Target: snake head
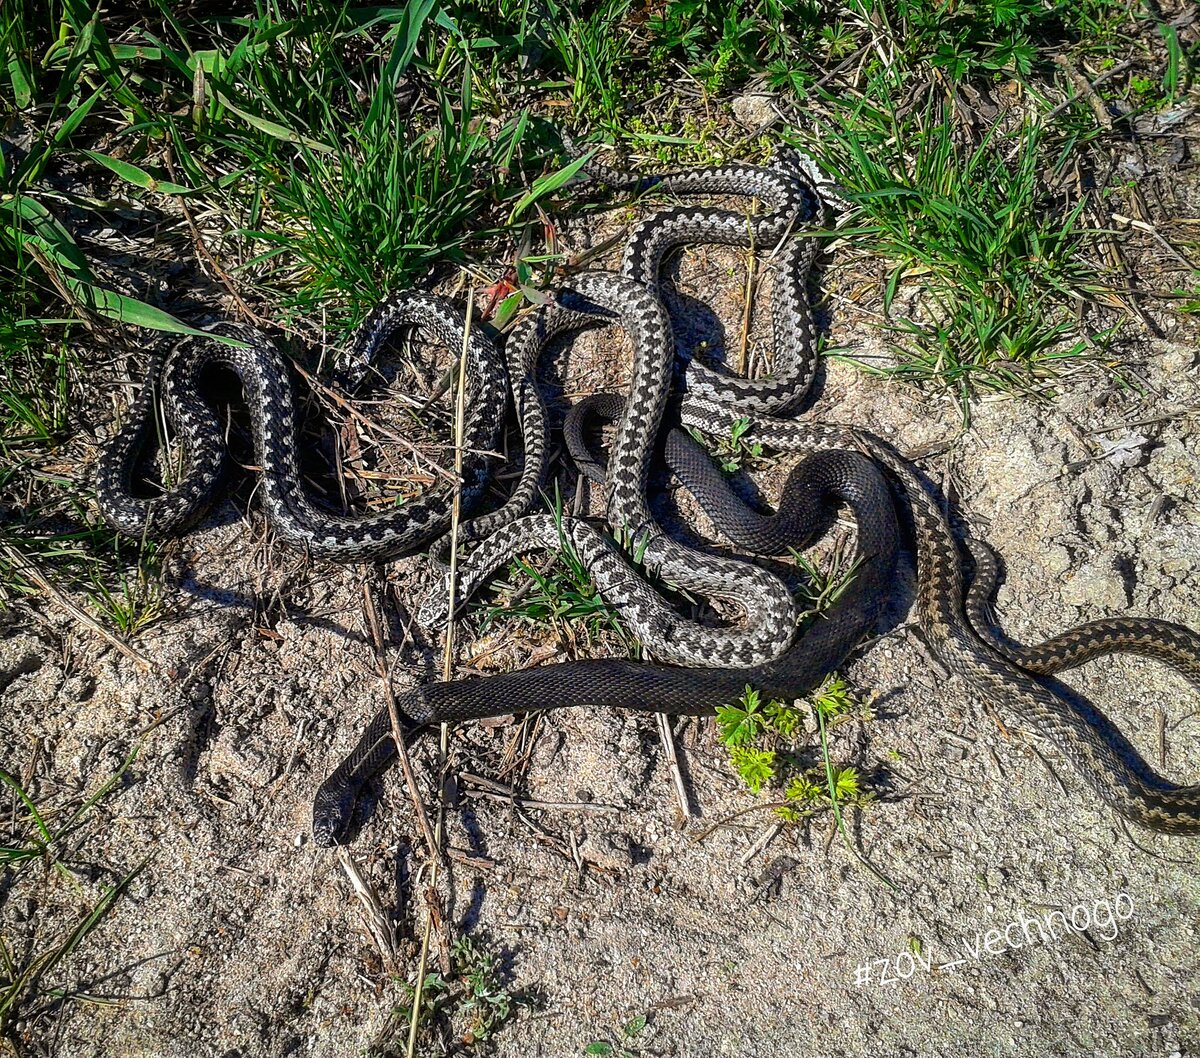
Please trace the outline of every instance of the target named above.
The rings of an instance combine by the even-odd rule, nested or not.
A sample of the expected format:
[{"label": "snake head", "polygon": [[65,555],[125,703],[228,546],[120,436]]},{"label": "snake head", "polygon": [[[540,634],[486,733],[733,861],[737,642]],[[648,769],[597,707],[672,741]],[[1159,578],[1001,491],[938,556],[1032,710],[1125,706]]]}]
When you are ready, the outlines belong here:
[{"label": "snake head", "polygon": [[312,831],[314,842],[319,848],[329,848],[348,843],[349,833],[355,798],[346,796],[342,791],[334,792],[328,788],[330,784],[328,779],[320,788],[314,800],[312,814]]},{"label": "snake head", "polygon": [[417,614],[418,623],[424,628],[433,631],[438,631],[447,624],[449,608],[449,601],[447,593],[435,591],[423,602]]},{"label": "snake head", "polygon": [[342,843],[337,840],[337,830],[323,822],[319,823],[314,819],[312,830],[315,845],[320,848],[332,848]]},{"label": "snake head", "polygon": [[586,292],[588,272],[576,277],[576,285],[559,288],[553,293],[556,306],[564,310],[609,320],[619,319],[619,313],[613,308],[595,299],[590,293]]}]

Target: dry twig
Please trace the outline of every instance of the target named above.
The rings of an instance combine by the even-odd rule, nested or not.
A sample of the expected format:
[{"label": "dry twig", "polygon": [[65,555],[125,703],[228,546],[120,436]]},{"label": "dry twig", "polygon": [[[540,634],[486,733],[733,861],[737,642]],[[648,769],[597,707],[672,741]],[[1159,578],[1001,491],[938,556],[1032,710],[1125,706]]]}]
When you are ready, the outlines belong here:
[{"label": "dry twig", "polygon": [[[439,861],[435,856],[432,863],[430,884],[426,893],[429,910],[419,956],[417,977],[412,1004],[407,1051],[408,1058],[415,1058],[420,1008],[426,975],[429,947],[434,918],[443,918],[436,910],[436,889]],[[452,502],[450,537],[450,568],[448,580],[449,601],[443,663],[443,680],[450,681],[453,663],[457,569],[458,533],[461,514],[461,489],[456,487]],[[467,355],[470,341],[474,302],[474,288],[469,286],[463,340],[460,355],[455,406],[455,474],[457,482],[461,480],[464,447],[465,383],[467,372]],[[449,726],[443,721],[440,729],[439,754],[440,772],[444,772],[448,754]],[[440,842],[443,831],[445,800],[439,802],[439,813],[434,839]],[[448,951],[443,950],[442,957],[444,971],[449,973]],[[439,789],[444,791],[444,784],[439,784]]]},{"label": "dry twig", "polygon": [[149,672],[153,666],[149,659],[106,629],[90,615],[71,600],[42,574],[32,561],[7,544],[2,546],[7,560],[17,572],[30,581],[78,623],[98,636],[133,662],[144,672]]}]

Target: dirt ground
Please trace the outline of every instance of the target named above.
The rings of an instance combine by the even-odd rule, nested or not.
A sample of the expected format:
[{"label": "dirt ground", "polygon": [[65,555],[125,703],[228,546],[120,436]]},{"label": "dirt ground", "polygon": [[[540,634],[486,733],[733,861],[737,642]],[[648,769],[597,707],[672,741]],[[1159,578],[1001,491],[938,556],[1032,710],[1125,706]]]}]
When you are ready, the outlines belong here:
[{"label": "dirt ground", "polygon": [[[570,710],[453,732],[450,759],[459,797],[446,816],[451,860],[447,922],[503,956],[507,987],[524,1001],[485,1047],[499,1056],[569,1055],[604,1040],[637,1055],[948,1054],[1107,1056],[1200,1054],[1200,846],[1124,826],[1050,745],[940,669],[916,630],[910,553],[877,635],[844,670],[874,718],[835,729],[832,754],[869,774],[879,802],[847,817],[853,847],[895,885],[883,884],[854,857],[823,814],[756,847],[774,819],[732,774],[711,720],[685,719],[673,729],[694,817],[683,818],[654,717]],[[142,747],[121,781],[62,847],[73,881],[27,869],[1,883],[6,932],[31,946],[59,936],[108,886],[145,861],[109,914],[49,984],[96,997],[44,1009],[24,1025],[29,1052],[72,1056],[335,1056],[402,1051],[407,1000],[364,928],[362,910],[334,853],[314,847],[309,831],[312,793],[384,699],[362,604],[364,585],[381,601],[397,689],[437,677],[439,647],[405,624],[435,580],[423,558],[392,562],[385,572],[314,564],[265,537],[260,517],[233,501],[166,553],[165,615],[133,642],[149,672],[41,600],[10,611],[0,652],[0,751],[39,802],[74,803]],[[1113,353],[1122,377],[1094,368],[1069,375],[1054,400],[976,399],[967,431],[953,402],[883,382],[828,356],[810,416],[867,425],[909,452],[934,451],[919,464],[1007,566],[996,609],[1003,628],[1027,642],[1090,618],[1126,612],[1200,624],[1200,346],[1179,320],[1161,316],[1162,338],[1130,325]],[[1110,714],[1148,759],[1176,781],[1197,781],[1200,741],[1195,690],[1161,665],[1121,656],[1093,663],[1064,681]],[[415,970],[425,853],[399,771],[380,783],[381,802],[350,851],[398,927],[398,975]],[[743,254],[697,250],[682,266],[681,288],[710,304],[729,335],[738,333]],[[830,345],[886,357],[876,323],[845,306],[855,284],[831,267]],[[567,397],[620,379],[611,345],[581,338],[565,361]],[[553,652],[554,635],[510,622],[487,642],[518,665]],[[423,798],[434,802],[437,743],[426,737],[413,749]],[[466,632],[467,675],[493,666]],[[518,801],[494,795],[484,779],[515,787]],[[621,1028],[643,1014],[648,1024],[627,1041]],[[446,1041],[433,1036],[422,1053],[441,1054]]]}]

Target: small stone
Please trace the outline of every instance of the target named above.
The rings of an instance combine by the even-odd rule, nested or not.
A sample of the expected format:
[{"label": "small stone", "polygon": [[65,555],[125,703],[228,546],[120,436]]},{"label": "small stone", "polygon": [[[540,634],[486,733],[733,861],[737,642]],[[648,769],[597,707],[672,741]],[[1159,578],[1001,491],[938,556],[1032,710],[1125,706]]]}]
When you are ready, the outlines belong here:
[{"label": "small stone", "polygon": [[767,94],[748,92],[734,99],[731,105],[733,115],[737,121],[750,128],[761,128],[775,122],[777,115],[772,104],[773,96]]},{"label": "small stone", "polygon": [[617,869],[628,867],[633,863],[632,845],[629,835],[621,833],[609,834],[594,834],[589,833],[580,844],[580,851],[584,859],[599,866]]},{"label": "small stone", "polygon": [[1200,475],[1200,461],[1186,449],[1182,442],[1176,439],[1169,439],[1150,453],[1147,464],[1147,470],[1163,489],[1172,493],[1183,492],[1187,487],[1195,485]]},{"label": "small stone", "polygon": [[1067,548],[1057,544],[1047,544],[1040,550],[1040,564],[1048,573],[1058,576],[1065,574],[1071,567],[1071,556]]}]

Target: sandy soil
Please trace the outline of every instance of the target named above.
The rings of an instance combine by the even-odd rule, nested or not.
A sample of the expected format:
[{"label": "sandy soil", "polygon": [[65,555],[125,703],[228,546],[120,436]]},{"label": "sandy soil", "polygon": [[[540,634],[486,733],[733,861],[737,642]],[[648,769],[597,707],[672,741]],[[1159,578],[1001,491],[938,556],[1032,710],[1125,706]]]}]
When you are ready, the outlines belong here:
[{"label": "sandy soil", "polygon": [[[1177,1056],[1200,1053],[1200,862],[1195,841],[1129,829],[1101,804],[1055,749],[940,669],[914,627],[910,556],[876,637],[845,669],[874,718],[836,728],[832,754],[870,774],[880,801],[849,819],[853,847],[895,883],[877,881],[820,815],[753,850],[773,819],[732,775],[709,720],[684,720],[674,728],[694,817],[683,819],[654,718],[577,710],[454,732],[450,768],[459,797],[446,816],[451,862],[447,922],[503,955],[508,987],[526,1000],[486,1047],[501,1056],[579,1054],[592,1041],[622,1042],[622,1026],[644,1014],[648,1025],[624,1045],[634,1054],[775,1056],[783,1054]],[[0,882],[5,936],[30,947],[61,937],[104,889],[145,861],[108,917],[49,981],[105,1001],[40,1005],[22,1025],[27,1053],[72,1056],[341,1056],[403,1049],[405,990],[383,964],[335,854],[315,848],[308,833],[311,794],[383,699],[361,597],[365,585],[382,603],[396,688],[435,677],[439,652],[406,623],[433,580],[424,559],[399,560],[384,571],[314,565],[265,537],[259,516],[233,500],[200,530],[168,548],[164,616],[135,640],[148,672],[40,600],[9,613],[0,654],[0,756],[42,805],[74,805],[141,746],[117,787],[58,848],[71,877],[28,868]],[[953,403],[882,382],[829,357],[812,416],[866,424],[909,451],[937,450],[920,465],[1008,566],[996,605],[1002,626],[1029,641],[1085,619],[1130,612],[1197,624],[1200,610],[1200,455],[1196,337],[1163,318],[1164,339],[1129,328],[1118,349],[1124,383],[1097,369],[1073,374],[1053,401],[976,400],[967,432]],[[1113,716],[1142,752],[1174,779],[1196,781],[1200,747],[1195,691],[1162,666],[1123,656],[1090,665],[1066,681]],[[398,975],[414,972],[425,854],[400,774],[393,770],[351,854],[398,925]],[[683,289],[704,297],[732,335],[740,313],[742,254],[699,250],[683,264]],[[842,307],[855,284],[832,268],[832,343],[886,356],[873,320]],[[593,338],[579,341],[566,361],[567,395],[619,380],[612,348]],[[501,636],[508,665],[547,655],[554,635],[510,623]],[[434,801],[437,746],[426,738],[413,750],[423,798]],[[483,796],[474,775],[506,784],[549,809]],[[455,1041],[432,1034],[421,1053],[438,1054]],[[487,657],[460,671],[490,671]]]}]

